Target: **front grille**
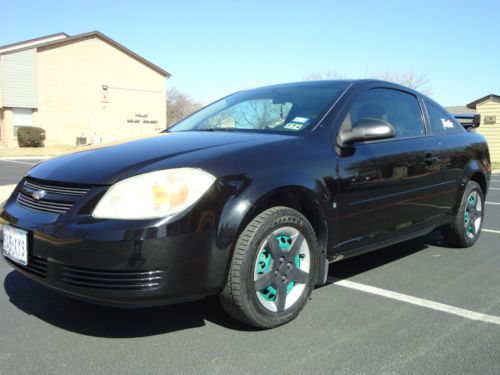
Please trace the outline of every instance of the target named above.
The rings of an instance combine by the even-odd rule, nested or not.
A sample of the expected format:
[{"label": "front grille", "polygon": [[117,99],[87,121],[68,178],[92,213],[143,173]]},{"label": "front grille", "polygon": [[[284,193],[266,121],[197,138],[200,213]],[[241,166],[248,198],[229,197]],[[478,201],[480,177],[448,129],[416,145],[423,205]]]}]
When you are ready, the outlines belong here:
[{"label": "front grille", "polygon": [[17,267],[29,273],[42,278],[47,278],[47,271],[48,263],[47,259],[42,257],[28,255],[28,262],[27,266],[22,265],[13,261],[7,257],[5,258],[8,262]]},{"label": "front grille", "polygon": [[23,185],[33,190],[42,190],[46,192],[65,195],[78,196],[82,196],[86,194],[90,189],[90,188],[77,187],[73,187],[53,185],[49,185],[44,183],[40,183],[33,180],[26,180]]},{"label": "front grille", "polygon": [[[90,191],[90,187],[82,186],[76,186],[62,185],[44,181],[42,182],[28,178],[24,182],[22,187],[17,197],[17,201],[18,205],[31,210],[44,213],[55,214],[63,214],[70,210],[76,202],[88,192]],[[42,197],[36,197],[36,193],[43,193]]]},{"label": "front grille", "polygon": [[[126,291],[149,291],[161,288],[164,284],[165,280],[165,271],[161,270],[139,271],[94,270],[67,266],[62,266],[52,270],[52,277],[60,282],[68,285],[86,288],[105,290]],[[25,266],[13,261],[10,258],[4,257],[11,265],[35,276],[46,279],[48,274],[49,264],[48,259],[34,255],[28,255],[28,264]],[[55,264],[49,263],[53,266]]]},{"label": "front grille", "polygon": [[93,270],[64,266],[61,273],[61,282],[71,285],[88,288],[130,291],[141,291],[158,289],[164,285],[164,271],[159,270],[147,271],[103,271]]},{"label": "front grille", "polygon": [[36,200],[32,197],[28,195],[23,192],[20,192],[17,198],[17,203],[21,206],[31,210],[47,213],[60,214],[67,212],[73,205],[73,203],[65,203],[46,200]]}]

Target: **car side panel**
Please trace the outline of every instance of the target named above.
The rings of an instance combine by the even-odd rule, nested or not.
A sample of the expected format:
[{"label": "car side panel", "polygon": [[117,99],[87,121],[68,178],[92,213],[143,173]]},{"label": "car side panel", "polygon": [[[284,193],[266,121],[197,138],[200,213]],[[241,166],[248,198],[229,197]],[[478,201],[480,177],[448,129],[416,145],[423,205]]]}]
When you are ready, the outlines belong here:
[{"label": "car side panel", "polygon": [[445,166],[444,175],[444,179],[447,183],[446,188],[447,194],[443,198],[443,205],[447,214],[451,215],[455,215],[466,184],[476,173],[484,176],[487,189],[491,176],[491,167],[487,145],[485,138],[480,134],[468,132],[452,134],[439,136],[440,143],[442,144],[442,152],[441,157]]},{"label": "car side panel", "polygon": [[340,193],[337,198],[342,230],[337,246],[339,252],[347,251],[395,236],[413,226],[434,219],[439,213],[437,208],[442,197],[442,172],[439,162],[428,164],[425,160],[425,155],[438,153],[439,148],[438,141],[433,137],[422,137],[418,138],[394,140],[356,145],[354,155],[339,158],[339,175],[341,179]]},{"label": "car side panel", "polygon": [[[337,153],[339,157],[339,184],[338,207],[340,231],[335,241],[336,251],[342,253],[355,251],[399,235],[407,234],[430,223],[439,213],[439,196],[443,179],[443,162],[437,157],[441,150],[438,140],[429,134],[420,137],[400,138],[371,142],[360,142],[347,149],[342,149],[337,145]],[[392,89],[416,96],[422,109],[419,93],[386,83],[377,82],[359,86],[343,104],[334,120],[332,136],[332,144],[336,144],[338,132],[344,119],[357,98],[370,89]],[[422,111],[422,120],[426,119]]]}]

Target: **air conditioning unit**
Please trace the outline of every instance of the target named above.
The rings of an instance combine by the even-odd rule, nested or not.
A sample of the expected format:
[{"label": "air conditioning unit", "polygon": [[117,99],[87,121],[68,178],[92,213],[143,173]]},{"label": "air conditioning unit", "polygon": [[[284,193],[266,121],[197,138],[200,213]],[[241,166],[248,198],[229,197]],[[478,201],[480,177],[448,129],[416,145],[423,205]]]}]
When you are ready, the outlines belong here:
[{"label": "air conditioning unit", "polygon": [[88,144],[87,139],[87,137],[79,136],[81,137],[76,137],[76,146],[84,146]]}]

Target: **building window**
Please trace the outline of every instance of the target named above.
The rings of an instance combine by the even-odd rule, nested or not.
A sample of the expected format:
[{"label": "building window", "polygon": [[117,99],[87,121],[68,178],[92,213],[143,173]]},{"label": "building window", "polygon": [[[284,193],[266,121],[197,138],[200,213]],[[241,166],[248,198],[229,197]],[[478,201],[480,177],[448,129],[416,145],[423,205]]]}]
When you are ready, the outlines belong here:
[{"label": "building window", "polygon": [[14,138],[17,138],[17,136],[19,128],[26,126],[32,126],[32,109],[30,108],[13,108],[13,130]]}]

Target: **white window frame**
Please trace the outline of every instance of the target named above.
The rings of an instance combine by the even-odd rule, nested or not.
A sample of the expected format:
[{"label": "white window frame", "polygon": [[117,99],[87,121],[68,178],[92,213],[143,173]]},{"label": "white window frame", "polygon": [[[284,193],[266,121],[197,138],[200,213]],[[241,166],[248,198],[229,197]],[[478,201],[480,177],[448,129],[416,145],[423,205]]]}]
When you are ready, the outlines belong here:
[{"label": "white window frame", "polygon": [[29,108],[12,108],[13,117],[12,118],[12,123],[14,139],[17,139],[17,132],[19,128],[27,126],[33,126],[33,109]]}]

